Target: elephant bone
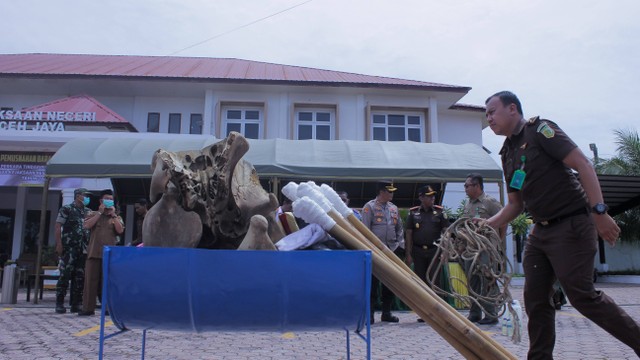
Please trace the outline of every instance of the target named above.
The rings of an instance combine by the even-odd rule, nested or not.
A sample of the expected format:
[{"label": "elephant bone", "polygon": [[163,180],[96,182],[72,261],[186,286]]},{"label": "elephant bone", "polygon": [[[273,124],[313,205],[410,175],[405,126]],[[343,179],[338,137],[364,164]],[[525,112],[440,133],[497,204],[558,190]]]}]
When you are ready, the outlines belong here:
[{"label": "elephant bone", "polygon": [[[171,184],[177,193],[172,195],[169,200],[173,201],[185,211],[197,214],[202,225],[202,238],[198,246],[218,248],[237,248],[247,232],[252,217],[259,214],[267,219],[267,233],[276,242],[285,235],[275,223],[274,212],[278,205],[275,195],[267,193],[260,184],[255,168],[242,158],[249,148],[247,140],[239,133],[231,132],[227,138],[199,150],[172,152],[160,149],[154,154],[152,161],[151,200],[155,200],[161,192],[166,194]],[[174,244],[181,247],[186,244]]]}]

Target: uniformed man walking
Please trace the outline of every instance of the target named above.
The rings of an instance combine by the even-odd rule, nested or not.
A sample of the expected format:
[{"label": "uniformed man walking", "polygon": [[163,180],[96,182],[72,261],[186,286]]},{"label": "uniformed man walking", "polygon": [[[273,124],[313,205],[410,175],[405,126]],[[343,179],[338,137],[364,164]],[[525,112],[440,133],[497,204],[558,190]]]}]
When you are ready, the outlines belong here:
[{"label": "uniformed man walking", "polygon": [[[494,198],[484,192],[483,179],[481,175],[474,173],[470,173],[464,183],[465,192],[469,199],[463,210],[462,216],[468,218],[478,218],[487,219],[496,214],[502,209],[502,205]],[[476,263],[477,269],[470,269],[474,262],[474,259],[464,260],[462,265],[466,274],[471,274],[468,280],[470,289],[481,297],[498,295],[500,291],[498,286],[494,279],[485,277],[480,269],[483,266],[492,266],[488,262],[488,255],[485,253],[480,253]],[[476,302],[472,300],[468,317],[471,322],[476,322],[482,325],[492,325],[498,322],[495,304],[485,301],[481,302],[482,307]],[[502,226],[498,231],[501,240],[504,237],[506,226]],[[500,244],[494,244],[498,249],[502,249],[504,245]],[[486,316],[482,316],[483,308]]]},{"label": "uniformed man walking", "polygon": [[[393,198],[393,194],[397,189],[392,182],[386,181],[378,182],[378,192],[377,197],[364,205],[362,212],[362,222],[366,226],[391,250],[401,257],[404,246],[403,228],[397,207],[391,201]],[[371,323],[374,323],[373,312],[373,305],[377,303],[377,293],[379,284],[381,288],[382,316],[380,321],[389,322],[397,322],[400,320],[391,313],[391,307],[395,297],[392,291],[379,282],[378,278],[372,277],[371,300],[372,308],[371,319]]]},{"label": "uniformed man walking", "polygon": [[[405,262],[409,266],[414,265],[413,271],[428,285],[427,275],[427,271],[435,256],[437,251],[437,247],[435,243],[449,226],[449,222],[442,208],[434,204],[436,192],[429,186],[424,186],[418,189],[418,196],[421,202],[420,206],[411,209],[407,217],[405,234],[406,254]],[[435,265],[428,277],[430,279],[434,279]],[[435,283],[439,284],[439,277],[435,279]],[[419,317],[418,322],[424,322]]]},{"label": "uniformed man walking", "polygon": [[[486,115],[490,128],[498,135],[506,136],[501,154],[508,194],[508,203],[499,213],[487,220],[495,229],[505,226],[523,211],[525,204],[535,223],[526,243],[523,263],[525,275],[524,301],[528,319],[530,345],[528,359],[552,359],[555,342],[555,310],[551,299],[554,281],[558,279],[570,302],[579,312],[635,351],[636,355],[640,356],[640,326],[604,292],[593,287],[593,261],[597,248],[598,234],[613,247],[621,231],[614,220],[608,215],[596,174],[592,164],[572,140],[554,122],[536,117],[526,121],[523,116],[522,105],[514,93],[503,91],[490,96],[486,101]],[[578,171],[579,177],[571,169]]]},{"label": "uniformed man walking", "polygon": [[82,295],[84,280],[84,272],[86,251],[89,235],[87,230],[83,228],[84,218],[91,211],[88,207],[91,193],[86,188],[79,188],[74,190],[74,199],[73,203],[62,206],[59,210],[55,225],[56,253],[60,258],[59,267],[60,275],[56,287],[56,313],[65,313],[64,299],[70,282],[74,286],[70,294],[71,312],[79,312],[82,301]]}]

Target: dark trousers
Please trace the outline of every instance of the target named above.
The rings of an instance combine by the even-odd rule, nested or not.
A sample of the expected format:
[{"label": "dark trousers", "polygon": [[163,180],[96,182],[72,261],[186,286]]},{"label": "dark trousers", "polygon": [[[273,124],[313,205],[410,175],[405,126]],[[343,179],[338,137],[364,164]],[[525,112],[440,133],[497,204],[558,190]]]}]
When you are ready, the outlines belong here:
[{"label": "dark trousers", "polygon": [[[473,264],[473,260],[464,260],[463,264],[466,274],[471,274],[468,280],[468,285],[471,290],[482,297],[496,297],[500,292],[499,288],[493,279],[488,278],[479,273],[481,268],[490,266],[488,253],[484,252],[481,252],[478,257],[475,264],[476,269],[470,269]],[[485,301],[481,298],[477,298],[477,301],[471,301],[470,308],[469,317],[482,318],[482,309],[484,309],[486,317],[492,318],[496,318],[497,314],[494,303],[490,301]]]},{"label": "dark trousers", "polygon": [[[372,276],[371,289],[370,299],[371,305],[371,312],[373,313],[378,297],[378,290],[380,287],[380,294],[382,313],[390,313],[392,305],[395,299],[394,293],[386,286],[374,276]],[[398,248],[393,252],[402,259],[404,256],[404,249]]]},{"label": "dark trousers", "polygon": [[436,268],[435,263],[427,277],[427,272],[430,265],[433,261],[437,252],[437,246],[430,249],[425,249],[419,245],[414,245],[411,255],[413,260],[413,269],[415,274],[426,283],[430,284],[432,280],[438,286],[440,286],[440,274],[438,271],[438,275],[434,280],[434,276]]},{"label": "dark trousers", "polygon": [[622,342],[631,347],[640,357],[640,326],[608,296],[601,291],[594,288],[593,279],[594,258],[597,248],[597,232],[590,213],[571,217],[560,222],[546,227],[539,225],[535,226],[526,244],[523,264],[525,273],[524,301],[527,315],[530,344],[528,359],[552,359],[555,340],[555,309],[551,299],[554,292],[553,285],[557,277],[570,302],[579,312]]},{"label": "dark trousers", "polygon": [[82,301],[82,310],[86,312],[91,311],[95,311],[97,300],[97,295],[99,291],[100,280],[102,275],[102,259],[98,258],[90,258],[86,260],[84,291]]}]

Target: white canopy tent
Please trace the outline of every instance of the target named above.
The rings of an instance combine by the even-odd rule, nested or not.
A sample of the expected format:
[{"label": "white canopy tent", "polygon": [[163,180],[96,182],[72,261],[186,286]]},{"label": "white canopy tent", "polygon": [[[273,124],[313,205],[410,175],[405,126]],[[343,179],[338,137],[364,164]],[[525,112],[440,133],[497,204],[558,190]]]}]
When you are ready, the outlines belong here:
[{"label": "white canopy tent", "polygon": [[[260,178],[267,179],[271,186],[270,191],[277,193],[280,181],[289,180],[354,181],[374,183],[381,179],[388,179],[398,182],[412,183],[413,187],[407,187],[407,198],[412,199],[418,184],[439,183],[443,191],[446,182],[463,182],[470,172],[480,173],[486,181],[502,184],[502,170],[482,147],[475,144],[454,145],[438,143],[394,142],[342,140],[331,141],[274,139],[256,140],[250,139],[250,148],[244,159],[253,164]],[[51,178],[71,177],[78,178],[111,178],[117,191],[116,180],[149,179],[152,173],[151,164],[152,155],[158,149],[173,151],[198,150],[220,140],[213,137],[198,135],[176,135],[137,133],[127,133],[109,137],[98,137],[90,136],[72,139],[62,146],[46,165],[42,210],[47,208],[47,195]],[[43,214],[40,223],[40,239],[42,239],[46,220]],[[42,244],[39,245],[37,264],[40,263]],[[36,288],[39,282],[36,278]]]},{"label": "white canopy tent", "polygon": [[[367,180],[392,179],[396,181],[435,181],[440,182],[463,181],[469,172],[478,172],[489,182],[502,181],[502,170],[480,146],[473,144],[454,145],[439,143],[393,142],[341,140],[333,141],[268,139],[264,140],[249,140],[250,148],[244,159],[253,164],[260,177],[276,177],[300,179],[334,179]],[[76,138],[62,146],[47,164],[46,176],[54,178],[58,177],[119,178],[149,177],[151,173],[150,163],[153,153],[160,148],[171,151],[191,150],[200,149],[217,141],[214,137],[194,136],[183,136],[154,138],[139,133],[140,137],[96,138]]]}]

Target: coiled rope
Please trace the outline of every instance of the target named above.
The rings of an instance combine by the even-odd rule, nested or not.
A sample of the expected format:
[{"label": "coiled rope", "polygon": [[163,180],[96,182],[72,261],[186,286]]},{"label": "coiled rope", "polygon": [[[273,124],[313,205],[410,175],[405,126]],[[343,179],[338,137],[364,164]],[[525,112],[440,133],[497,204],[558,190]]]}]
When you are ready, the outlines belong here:
[{"label": "coiled rope", "polygon": [[[509,288],[512,265],[505,256],[501,240],[497,232],[482,219],[460,218],[449,227],[436,244],[438,248],[434,261],[430,264],[427,274],[434,274],[432,278],[428,279],[429,284],[436,293],[442,296],[449,296],[469,306],[473,303],[477,304],[483,312],[487,313],[483,304],[492,304],[495,309],[500,309],[497,315],[499,320],[507,309],[511,314],[514,329],[512,339],[515,344],[521,341],[520,326],[521,320],[512,305],[512,298]],[[442,274],[442,268],[449,262],[458,262],[465,271],[466,280],[451,274],[446,278],[442,276],[442,280],[452,291],[447,291],[439,287],[437,279],[438,274]],[[484,295],[477,293],[471,288],[469,279],[475,275],[481,276]],[[469,295],[464,295],[454,291],[454,284],[465,284]],[[487,290],[493,287],[500,290],[491,292]],[[465,263],[472,265],[465,267]]]}]

